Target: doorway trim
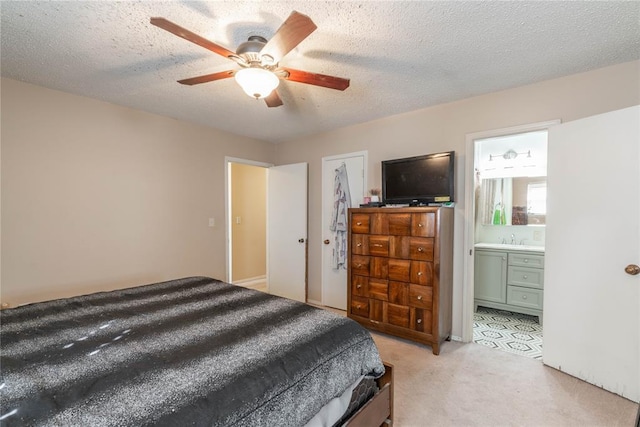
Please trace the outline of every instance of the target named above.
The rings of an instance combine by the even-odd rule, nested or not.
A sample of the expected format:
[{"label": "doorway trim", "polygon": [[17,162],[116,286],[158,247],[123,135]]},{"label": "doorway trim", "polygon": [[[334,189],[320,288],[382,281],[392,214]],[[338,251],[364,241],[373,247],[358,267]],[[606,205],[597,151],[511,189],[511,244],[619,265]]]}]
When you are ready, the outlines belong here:
[{"label": "doorway trim", "polygon": [[475,166],[478,160],[478,154],[476,144],[476,140],[542,130],[546,130],[550,127],[561,123],[560,119],[547,121],[467,134],[465,138],[466,142],[465,183],[465,216],[464,239],[464,270],[462,300],[462,342],[473,342],[474,283],[474,270],[475,210]]},{"label": "doorway trim", "polygon": [[232,278],[232,237],[231,232],[232,228],[231,201],[231,181],[230,174],[231,172],[230,163],[237,163],[261,167],[270,168],[275,164],[227,156],[225,156],[225,224],[226,252],[225,265],[226,269],[225,276],[225,281],[231,284]]}]

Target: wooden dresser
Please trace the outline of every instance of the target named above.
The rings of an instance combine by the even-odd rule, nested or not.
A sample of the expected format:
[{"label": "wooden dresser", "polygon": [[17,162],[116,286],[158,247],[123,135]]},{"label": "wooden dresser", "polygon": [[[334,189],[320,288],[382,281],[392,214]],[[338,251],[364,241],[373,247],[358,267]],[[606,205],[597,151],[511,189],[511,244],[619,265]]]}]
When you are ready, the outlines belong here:
[{"label": "wooden dresser", "polygon": [[434,354],[439,354],[441,342],[450,338],[452,317],[453,227],[454,209],[443,207],[408,207],[404,208],[349,208],[348,273],[348,316],[370,329],[431,345]]}]

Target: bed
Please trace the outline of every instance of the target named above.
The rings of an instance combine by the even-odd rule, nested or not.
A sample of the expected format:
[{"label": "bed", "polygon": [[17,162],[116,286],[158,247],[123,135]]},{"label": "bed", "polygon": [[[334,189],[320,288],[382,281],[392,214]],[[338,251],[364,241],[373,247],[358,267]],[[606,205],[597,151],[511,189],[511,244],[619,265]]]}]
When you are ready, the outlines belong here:
[{"label": "bed", "polygon": [[383,364],[369,332],[350,319],[309,305],[204,277],[192,277],[143,286],[27,305],[0,311],[1,331],[0,423],[7,426],[38,425],[93,426],[253,426],[390,425],[392,417],[392,366]]}]

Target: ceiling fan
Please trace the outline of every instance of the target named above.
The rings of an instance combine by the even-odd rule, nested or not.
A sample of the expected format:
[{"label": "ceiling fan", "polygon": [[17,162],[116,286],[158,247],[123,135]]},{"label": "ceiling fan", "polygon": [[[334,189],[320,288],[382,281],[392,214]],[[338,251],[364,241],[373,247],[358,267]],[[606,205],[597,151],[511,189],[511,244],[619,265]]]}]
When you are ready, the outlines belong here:
[{"label": "ceiling fan", "polygon": [[247,94],[257,99],[264,99],[268,107],[276,107],[284,105],[276,90],[280,79],[340,90],[344,90],[349,86],[350,80],[342,78],[310,72],[279,66],[279,61],[288,53],[313,32],[317,27],[309,17],[294,10],[269,41],[258,35],[251,36],[233,52],[186,29],[161,17],[154,17],[149,20],[152,24],[184,39],[201,46],[211,51],[234,61],[242,67],[238,70],[229,70],[181,80],[177,83],[188,85],[194,85],[229,78],[233,76]]}]

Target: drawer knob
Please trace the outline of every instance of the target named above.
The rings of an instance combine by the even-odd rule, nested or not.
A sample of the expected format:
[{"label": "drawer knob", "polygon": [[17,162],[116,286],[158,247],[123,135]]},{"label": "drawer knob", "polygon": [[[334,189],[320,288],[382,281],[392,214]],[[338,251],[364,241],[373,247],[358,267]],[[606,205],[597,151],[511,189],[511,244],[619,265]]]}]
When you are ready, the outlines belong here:
[{"label": "drawer knob", "polygon": [[527,279],[529,277],[527,275],[523,275],[523,279]]},{"label": "drawer knob", "polygon": [[418,227],[423,227],[423,225],[424,224],[420,223],[419,222]]},{"label": "drawer knob", "polygon": [[357,222],[356,225],[360,226],[363,224],[361,222]]},{"label": "drawer knob", "polygon": [[502,261],[506,261],[506,258],[504,257],[502,257]]},{"label": "drawer knob", "polygon": [[640,268],[639,266],[634,264],[631,264],[625,267],[625,272],[630,275],[636,275],[640,274]]},{"label": "drawer knob", "polygon": [[424,252],[424,248],[420,247],[417,248],[418,252]]},{"label": "drawer knob", "polygon": [[358,244],[355,246],[360,247],[362,246],[362,243],[356,243]]},{"label": "drawer knob", "polygon": [[361,289],[362,285],[360,284],[359,283],[356,287],[357,289]]},{"label": "drawer knob", "polygon": [[380,244],[373,244],[374,247],[381,247],[384,245]]},{"label": "drawer knob", "polygon": [[524,263],[528,263],[529,261],[526,257],[523,261]]},{"label": "drawer knob", "polygon": [[416,274],[419,276],[422,276],[423,273],[420,271]]},{"label": "drawer knob", "polygon": [[361,268],[362,266],[361,262],[360,264],[359,262],[356,266],[357,268]]},{"label": "drawer knob", "polygon": [[422,319],[417,319],[417,323],[420,324],[422,323]]},{"label": "drawer knob", "polygon": [[361,305],[356,305],[356,309],[361,309]]},{"label": "drawer knob", "polygon": [[418,300],[422,300],[422,296],[420,295],[418,295],[417,298]]},{"label": "drawer knob", "polygon": [[523,295],[522,297],[525,301],[527,299],[527,295]]}]

